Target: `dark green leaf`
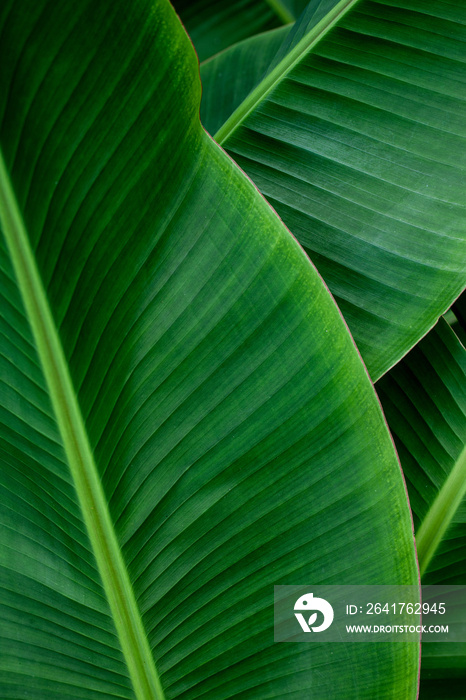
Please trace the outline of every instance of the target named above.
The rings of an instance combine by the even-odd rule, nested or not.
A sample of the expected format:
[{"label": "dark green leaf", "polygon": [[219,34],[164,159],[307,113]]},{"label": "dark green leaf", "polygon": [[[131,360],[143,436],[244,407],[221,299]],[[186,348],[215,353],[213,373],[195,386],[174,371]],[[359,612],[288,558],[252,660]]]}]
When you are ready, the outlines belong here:
[{"label": "dark green leaf", "polygon": [[[406,479],[416,527],[419,560],[423,584],[466,584],[466,458],[466,351],[443,318],[434,329],[394,368],[376,384],[397,447]],[[466,643],[461,643],[423,644],[421,698],[434,697],[432,688],[438,688],[438,683],[431,685],[431,678],[444,678],[445,690],[449,687],[449,679],[463,678],[463,689],[466,683]],[[444,698],[462,697],[445,692]]]},{"label": "dark green leaf", "polygon": [[[464,244],[465,80],[466,9],[462,1],[427,3],[422,0],[347,1],[313,1],[289,37],[279,52],[280,60],[215,134],[217,139],[252,178],[314,261],[336,298],[374,380],[395,363],[430,329],[463,289],[466,279],[466,248]],[[205,125],[212,124],[212,99],[206,94]],[[227,84],[232,80],[223,55],[221,80]],[[215,94],[216,86],[213,80],[208,87]],[[240,61],[235,51],[234,66]],[[321,11],[330,8],[324,19]]]},{"label": "dark green leaf", "polygon": [[456,301],[453,305],[451,312],[454,316],[454,322],[452,326],[456,334],[464,346],[466,346],[466,292],[465,291]]},{"label": "dark green leaf", "polygon": [[306,8],[308,4],[309,0],[283,0],[283,3],[293,17],[297,19]]},{"label": "dark green leaf", "polygon": [[235,43],[254,35],[283,25],[283,20],[273,7],[264,0],[232,0],[228,2],[219,2],[219,0],[175,0],[173,4],[181,19],[195,47],[200,61],[203,61]]},{"label": "dark green leaf", "polygon": [[239,43],[209,60],[201,64],[201,77],[203,89],[203,98],[201,104],[201,121],[210,133],[215,133],[247,96],[265,74],[270,64],[290,30],[288,25],[256,36]]},{"label": "dark green leaf", "polygon": [[[466,583],[466,562],[464,556],[466,541],[466,512],[464,500],[466,489],[466,463],[464,452],[466,441],[466,351],[443,318],[432,331],[386,376],[376,384],[398,450],[407,482],[417,532],[419,561],[423,581],[433,584],[448,583]],[[440,501],[446,506],[438,510]]]},{"label": "dark green leaf", "polygon": [[203,130],[199,121],[200,84],[194,51],[168,2],[82,2],[78,4],[25,0],[1,6],[0,145],[0,212],[7,248],[2,241],[0,278],[2,301],[0,370],[2,382],[0,500],[0,668],[3,700],[128,698],[202,700],[289,698],[415,698],[418,648],[416,644],[340,645],[329,652],[325,644],[273,644],[273,584],[360,583],[416,583],[417,575],[409,513],[401,474],[376,396],[338,310],[312,265],[250,182]]}]

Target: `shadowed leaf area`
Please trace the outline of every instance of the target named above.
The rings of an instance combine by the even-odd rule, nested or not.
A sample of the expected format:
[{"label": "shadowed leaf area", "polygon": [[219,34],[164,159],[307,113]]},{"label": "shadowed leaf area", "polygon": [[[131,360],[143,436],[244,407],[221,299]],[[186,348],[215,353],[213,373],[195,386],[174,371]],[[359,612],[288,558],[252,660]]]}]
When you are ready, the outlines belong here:
[{"label": "shadowed leaf area", "polygon": [[[465,455],[466,433],[466,351],[447,323],[442,319],[435,327],[402,361],[377,383],[377,390],[394,437],[407,483],[416,529],[417,548],[423,583],[434,585],[466,585],[465,549],[466,545],[466,472]],[[437,694],[441,685],[446,698],[463,698],[466,681],[466,646],[464,642],[422,644],[421,687],[420,698],[443,697]],[[466,611],[455,609],[442,621],[452,626],[465,621]]]}]

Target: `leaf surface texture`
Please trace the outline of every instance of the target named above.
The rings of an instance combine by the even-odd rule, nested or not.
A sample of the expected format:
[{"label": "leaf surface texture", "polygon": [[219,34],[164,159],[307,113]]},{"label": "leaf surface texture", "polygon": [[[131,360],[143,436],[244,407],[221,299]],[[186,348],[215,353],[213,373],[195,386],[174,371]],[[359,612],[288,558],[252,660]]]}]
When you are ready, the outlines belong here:
[{"label": "leaf surface texture", "polygon": [[[141,650],[147,643],[153,671],[162,688],[157,697],[214,700],[230,698],[334,698],[336,689],[347,697],[415,698],[418,648],[411,644],[340,647],[330,659],[325,645],[273,644],[272,585],[291,583],[417,583],[410,518],[401,474],[376,396],[341,316],[315,269],[250,182],[202,129],[199,120],[200,85],[195,53],[168,2],[57,3],[41,1],[3,4],[0,17],[0,140],[6,166],[1,195],[4,239],[0,251],[2,300],[0,374],[2,384],[0,481],[1,695],[6,699],[155,698],[133,674],[127,652],[131,629],[122,627],[118,605],[131,611]],[[95,485],[88,502],[84,476]],[[145,664],[141,651],[133,663]]]},{"label": "leaf surface texture", "polygon": [[[416,536],[422,583],[436,585],[466,585],[466,563],[464,554],[466,546],[466,471],[464,454],[466,442],[466,351],[447,323],[442,318],[435,328],[395,367],[376,384],[395,441],[406,479],[416,527]],[[465,666],[466,650],[464,642],[430,643],[422,643],[421,686],[420,698],[436,696],[442,684],[447,697],[457,698],[461,682],[463,688],[466,681]],[[453,626],[465,617],[465,610],[457,610],[446,622]]]},{"label": "leaf surface texture", "polygon": [[[464,3],[426,3],[420,0],[400,0],[345,2],[314,0],[279,50],[270,70],[218,129],[215,103],[206,93],[203,111],[204,124],[231,155],[259,187],[310,256],[327,283],[345,317],[374,381],[413,347],[459,295],[465,284],[464,203],[465,131],[464,127],[466,18]],[[216,81],[230,83],[227,58],[222,55],[222,73]],[[233,71],[238,62],[237,48],[231,50]],[[214,80],[205,88],[216,92]],[[242,51],[251,51],[246,41]]]}]

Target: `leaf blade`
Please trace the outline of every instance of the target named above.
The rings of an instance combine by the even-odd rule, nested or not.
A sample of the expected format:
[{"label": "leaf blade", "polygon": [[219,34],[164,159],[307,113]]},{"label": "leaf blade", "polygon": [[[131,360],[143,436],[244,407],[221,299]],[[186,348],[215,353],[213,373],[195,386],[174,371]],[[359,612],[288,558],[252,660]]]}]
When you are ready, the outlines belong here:
[{"label": "leaf blade", "polygon": [[164,700],[164,695],[149,646],[133,591],[115,534],[88,438],[59,338],[29,243],[29,239],[14,194],[2,154],[0,149],[0,221],[8,245],[46,379],[68,462],[72,473],[81,508],[106,593],[137,698],[141,700],[149,699]]},{"label": "leaf blade", "polygon": [[280,2],[268,2],[264,0],[235,0],[227,5],[221,4],[212,0],[197,0],[191,3],[184,0],[177,0],[173,4],[194,43],[200,62],[204,61],[233,44],[257,33],[271,29],[293,20],[288,18],[288,10],[280,7]]},{"label": "leaf blade", "polygon": [[[200,67],[203,90],[203,98],[201,102],[201,120],[207,131],[211,134],[216,132],[247,96],[260,80],[271,63],[289,30],[287,26],[258,35],[245,42],[240,42],[235,46],[202,63]],[[221,83],[218,78],[219,73],[227,76]],[[257,42],[259,48],[254,47]]]},{"label": "leaf blade", "polygon": [[290,46],[281,60],[260,82],[245,99],[215,134],[214,139],[221,145],[225,144],[234,133],[242,124],[260,105],[268,96],[324,37],[333,27],[359,0],[330,0],[326,4],[328,11],[323,17],[321,12],[311,12],[310,22],[307,16],[302,19],[306,29],[299,41],[293,36],[290,42]]},{"label": "leaf blade", "polygon": [[[465,165],[455,155],[464,149],[464,129],[458,117],[462,112],[464,68],[461,58],[464,39],[464,10],[458,2],[453,10],[442,5],[433,10],[419,3],[359,2],[290,74],[264,98],[223,144],[253,180],[309,254],[329,286],[346,319],[374,381],[396,363],[438,320],[464,288],[465,274],[462,196],[458,188]],[[249,112],[251,94],[236,112]],[[228,77],[226,55],[222,59],[222,70]],[[303,18],[298,31],[307,28]],[[214,80],[208,87],[215,92]],[[233,123],[233,114],[226,123]]]},{"label": "leaf blade", "polygon": [[[426,583],[433,584],[461,582],[462,572],[445,562],[445,571],[441,563],[441,541],[447,544],[446,533],[459,527],[456,538],[461,537],[461,503],[464,499],[464,469],[465,419],[464,380],[466,369],[466,355],[463,347],[446,322],[442,318],[437,325],[405,359],[376,385],[400,454],[406,476],[416,523],[417,538],[423,531],[426,539],[419,552],[420,564]],[[433,518],[439,530],[440,537],[435,536]],[[436,520],[439,507],[443,518]]]},{"label": "leaf blade", "polygon": [[[340,670],[361,674],[369,693],[415,695],[417,648],[401,646],[381,654],[357,647],[338,660],[339,679],[310,673],[310,652],[272,644],[271,584],[299,577],[359,580],[364,562],[364,577],[414,583],[416,575],[412,535],[401,475],[375,395],[339,313],[314,269],[249,182],[201,129],[198,118],[199,88],[195,56],[167,3],[158,2],[156,13],[145,3],[81,4],[82,17],[63,4],[54,10],[54,21],[71,32],[71,38],[50,29],[49,2],[8,17],[8,42],[2,41],[9,90],[1,90],[1,137],[15,189],[60,338],[109,509],[164,690],[168,697],[225,697],[317,692],[331,699],[337,683],[348,697],[348,680]],[[2,246],[2,294],[9,312],[2,321],[1,381],[10,388],[2,419],[1,581],[8,596],[8,625],[1,627],[2,662],[10,696],[98,698],[134,696],[106,597],[102,587],[35,347],[6,253]],[[33,40],[23,46],[11,28],[18,22]],[[384,496],[392,507],[388,519],[378,506]],[[325,650],[313,651],[316,667],[325,662]],[[371,444],[370,450],[358,436],[360,425]],[[391,540],[393,526],[398,537],[396,547]],[[377,558],[371,543],[381,543]],[[102,45],[95,55],[96,33]],[[168,59],[162,48],[169,39]]]},{"label": "leaf blade", "polygon": [[[465,399],[466,351],[446,322],[442,318],[437,325],[402,362],[378,382],[376,386],[394,436],[405,474],[416,527],[416,537],[422,582],[428,585],[464,584],[466,577],[464,546],[466,541],[464,483],[464,446],[466,442],[466,403]],[[442,643],[425,643],[422,648],[420,698],[435,697],[441,683],[453,697],[460,697],[459,689],[464,681],[456,681],[464,676],[464,644],[457,642],[446,645]],[[450,623],[457,623],[457,617],[450,612]]]},{"label": "leaf blade", "polygon": [[417,545],[421,576],[426,571],[455,515],[463,500],[466,492],[466,453],[464,448],[460,455],[431,508],[424,520],[417,536]]}]

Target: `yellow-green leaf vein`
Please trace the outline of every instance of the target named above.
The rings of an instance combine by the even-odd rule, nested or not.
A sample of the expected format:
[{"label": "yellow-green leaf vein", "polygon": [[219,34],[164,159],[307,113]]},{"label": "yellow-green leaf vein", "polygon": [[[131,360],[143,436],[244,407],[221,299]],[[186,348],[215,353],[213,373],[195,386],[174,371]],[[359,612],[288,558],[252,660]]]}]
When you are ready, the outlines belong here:
[{"label": "yellow-green leaf vein", "polygon": [[464,447],[458,459],[423,521],[416,538],[418,557],[421,576],[423,575],[432,559],[466,493],[466,447]]},{"label": "yellow-green leaf vein", "polygon": [[148,642],[132,587],[110,516],[108,507],[59,337],[36,264],[27,233],[3,156],[0,151],[0,220],[11,257],[49,391],[56,419],[92,547],[136,696],[140,700],[164,700],[164,694]]},{"label": "yellow-green leaf vein", "polygon": [[278,64],[256,87],[231,115],[213,137],[221,146],[244,121],[288,74],[323,38],[332,28],[359,0],[340,0],[325,17],[312,28],[286,55]]}]

